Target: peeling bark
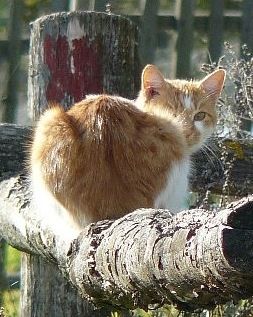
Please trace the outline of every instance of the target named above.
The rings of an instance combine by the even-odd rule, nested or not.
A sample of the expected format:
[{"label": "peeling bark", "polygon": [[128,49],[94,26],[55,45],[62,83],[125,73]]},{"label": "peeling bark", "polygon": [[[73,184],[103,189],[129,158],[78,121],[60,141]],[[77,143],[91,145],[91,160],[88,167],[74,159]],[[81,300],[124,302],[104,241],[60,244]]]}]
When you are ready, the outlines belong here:
[{"label": "peeling bark", "polygon": [[26,182],[23,176],[0,182],[0,220],[1,224],[0,233],[9,243],[18,248],[34,254],[40,255],[46,260],[55,264],[72,284],[76,287],[81,295],[97,305],[102,306],[113,305],[114,307],[132,309],[136,307],[146,308],[151,304],[173,303],[183,310],[192,310],[202,308],[209,308],[232,299],[236,300],[253,296],[253,259],[252,255],[253,239],[253,195],[233,203],[219,213],[203,210],[195,210],[185,211],[171,217],[167,210],[140,209],[120,219],[113,221],[104,220],[87,226],[75,240],[69,241],[62,236],[57,235],[52,228],[41,228],[39,221],[34,215],[29,205],[29,197]]}]

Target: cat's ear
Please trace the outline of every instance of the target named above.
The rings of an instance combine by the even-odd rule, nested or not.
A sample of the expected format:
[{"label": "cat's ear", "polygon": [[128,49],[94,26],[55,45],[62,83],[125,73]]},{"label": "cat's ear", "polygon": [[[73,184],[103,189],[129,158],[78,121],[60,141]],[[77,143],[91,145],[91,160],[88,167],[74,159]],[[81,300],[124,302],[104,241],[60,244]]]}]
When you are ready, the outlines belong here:
[{"label": "cat's ear", "polygon": [[152,98],[153,96],[158,95],[159,95],[161,90],[165,87],[165,80],[163,76],[156,66],[149,64],[143,69],[142,76],[142,90],[144,90],[146,95],[147,95]]},{"label": "cat's ear", "polygon": [[216,100],[218,99],[224,85],[224,83],[226,75],[226,71],[222,69],[219,69],[206,76],[200,83],[200,85],[208,95],[213,96]]}]

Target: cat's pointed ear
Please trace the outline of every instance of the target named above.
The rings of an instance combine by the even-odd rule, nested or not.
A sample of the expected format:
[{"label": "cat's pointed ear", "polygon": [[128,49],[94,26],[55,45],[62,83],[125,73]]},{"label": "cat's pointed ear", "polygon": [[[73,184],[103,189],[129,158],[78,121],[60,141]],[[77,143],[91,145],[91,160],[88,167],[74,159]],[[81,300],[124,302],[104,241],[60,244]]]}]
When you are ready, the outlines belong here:
[{"label": "cat's pointed ear", "polygon": [[161,93],[158,92],[165,86],[165,80],[163,76],[156,66],[149,64],[143,69],[142,76],[142,90],[144,90],[150,97],[154,97],[153,96]]},{"label": "cat's pointed ear", "polygon": [[206,76],[200,83],[200,85],[208,95],[213,96],[216,100],[218,99],[224,85],[224,83],[226,75],[226,71],[222,69],[219,69]]}]

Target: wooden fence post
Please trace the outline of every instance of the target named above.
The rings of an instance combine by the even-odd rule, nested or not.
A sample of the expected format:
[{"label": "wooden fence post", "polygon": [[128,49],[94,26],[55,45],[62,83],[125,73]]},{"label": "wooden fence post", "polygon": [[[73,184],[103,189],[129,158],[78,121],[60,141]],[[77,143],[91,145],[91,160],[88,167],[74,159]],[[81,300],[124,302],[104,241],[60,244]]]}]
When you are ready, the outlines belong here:
[{"label": "wooden fence post", "polygon": [[6,96],[5,100],[4,111],[2,119],[3,122],[15,122],[16,116],[16,111],[18,94],[19,80],[19,74],[21,51],[21,36],[22,24],[23,12],[24,6],[23,1],[17,0],[11,0],[10,3],[10,14],[8,30],[8,69],[6,85]]},{"label": "wooden fence post", "polygon": [[91,10],[90,5],[90,0],[69,0],[69,9],[70,11],[85,10]]},{"label": "wooden fence post", "polygon": [[176,47],[176,78],[189,78],[191,75],[191,56],[193,44],[193,13],[195,4],[195,0],[177,0],[176,4],[177,4],[176,12],[178,21],[178,33]]},{"label": "wooden fence post", "polygon": [[[251,0],[245,0],[243,1],[242,14],[242,24],[241,41],[241,45],[246,44],[248,48],[249,52],[251,52],[253,55],[253,1]],[[247,56],[244,56],[244,58],[247,58]]]},{"label": "wooden fence post", "polygon": [[94,0],[94,11],[104,12],[106,8],[106,4],[110,2],[111,1],[105,0]]},{"label": "wooden fence post", "polygon": [[52,12],[68,11],[69,7],[69,0],[51,0],[51,6]]},{"label": "wooden fence post", "polygon": [[[135,96],[138,89],[139,79],[139,61],[137,51],[137,38],[138,34],[136,26],[129,20],[120,16],[90,12],[72,12],[68,13],[58,13],[43,17],[35,21],[32,26],[28,85],[29,107],[32,111],[34,119],[38,118],[40,114],[47,106],[48,102],[53,101],[59,102],[66,107],[84,98],[86,94],[107,93],[116,94],[131,98]],[[22,262],[22,284],[21,317],[43,317],[96,316],[96,312],[71,287],[64,279],[53,265],[47,264],[39,258],[31,255],[24,255]],[[99,317],[106,316],[106,312],[103,308],[103,312],[98,312]]]},{"label": "wooden fence post", "polygon": [[146,0],[144,11],[142,18],[141,27],[141,31],[140,50],[141,60],[143,64],[152,63],[154,58],[156,46],[157,46],[157,21],[158,17],[157,16],[160,4],[160,0],[152,1],[154,0]]},{"label": "wooden fence post", "polygon": [[3,304],[3,293],[7,283],[6,282],[6,272],[5,268],[6,250],[6,246],[7,246],[5,241],[1,238],[0,239],[0,308]]},{"label": "wooden fence post", "polygon": [[35,21],[32,26],[28,83],[28,105],[33,114],[33,118],[37,119],[40,114],[47,106],[49,101],[57,101],[63,105],[68,106],[84,98],[87,93],[112,93],[131,98],[135,97],[138,90],[139,80],[139,61],[137,51],[137,39],[138,35],[137,28],[130,20],[114,15],[110,15],[103,13],[97,14],[93,12],[63,12],[40,18]]},{"label": "wooden fence post", "polygon": [[221,56],[222,52],[223,40],[223,24],[224,4],[224,0],[211,0],[211,10],[209,24],[209,43],[208,48],[211,60],[211,62],[217,62],[218,60]]}]

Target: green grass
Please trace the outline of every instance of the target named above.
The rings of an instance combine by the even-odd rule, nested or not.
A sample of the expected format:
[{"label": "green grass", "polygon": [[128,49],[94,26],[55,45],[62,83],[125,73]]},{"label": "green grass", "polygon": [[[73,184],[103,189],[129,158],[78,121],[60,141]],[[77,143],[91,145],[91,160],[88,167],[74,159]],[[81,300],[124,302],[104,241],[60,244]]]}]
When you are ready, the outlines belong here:
[{"label": "green grass", "polygon": [[[6,317],[18,317],[19,315],[19,311],[20,291],[17,289],[12,289],[10,285],[9,288],[4,291],[2,295],[4,311]],[[6,271],[8,274],[12,273],[16,273],[20,271],[21,253],[17,250],[10,246],[7,246],[5,263],[5,267]]]},{"label": "green grass", "polygon": [[19,315],[19,307],[20,295],[20,291],[18,290],[8,290],[4,292],[3,297],[3,302],[4,312],[6,317],[18,317]]},{"label": "green grass", "polygon": [[6,265],[6,269],[7,273],[14,273],[19,272],[20,268],[21,256],[20,251],[17,250],[10,246],[8,246],[7,249]]}]

